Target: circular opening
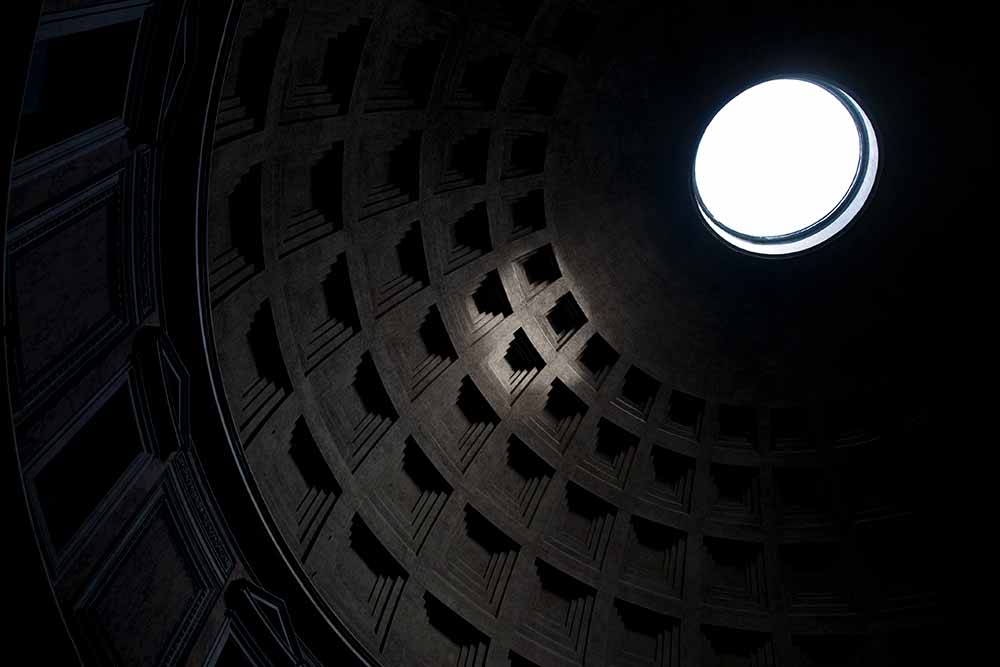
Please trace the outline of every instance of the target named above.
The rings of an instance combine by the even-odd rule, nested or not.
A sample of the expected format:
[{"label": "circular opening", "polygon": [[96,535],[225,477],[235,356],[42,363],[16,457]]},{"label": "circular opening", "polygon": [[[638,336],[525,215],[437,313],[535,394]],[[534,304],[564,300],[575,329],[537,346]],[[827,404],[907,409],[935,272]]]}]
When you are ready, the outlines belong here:
[{"label": "circular opening", "polygon": [[872,188],[877,162],[877,150],[872,125],[856,102],[841,90],[826,83],[802,79],[775,79],[752,86],[728,102],[712,119],[699,142],[694,168],[694,187],[698,205],[708,226],[729,244],[749,252],[770,255],[790,254],[815,246],[841,231],[859,211]]}]

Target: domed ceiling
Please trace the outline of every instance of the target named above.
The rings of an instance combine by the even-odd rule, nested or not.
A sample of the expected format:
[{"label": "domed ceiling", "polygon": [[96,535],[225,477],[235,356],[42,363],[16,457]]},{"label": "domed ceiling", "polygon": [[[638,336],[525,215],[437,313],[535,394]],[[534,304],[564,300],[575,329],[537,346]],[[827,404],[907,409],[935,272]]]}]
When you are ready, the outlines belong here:
[{"label": "domed ceiling", "polygon": [[[926,594],[908,569],[882,567],[908,548],[906,519],[894,520],[900,489],[877,484],[905,433],[880,401],[900,386],[915,340],[900,337],[912,324],[909,267],[926,260],[926,221],[914,204],[891,195],[935,176],[900,161],[930,119],[905,113],[923,93],[917,33],[887,32],[888,14],[860,21],[838,6],[806,13],[791,5],[760,13],[641,5],[386,3],[327,11],[323,3],[248,3],[244,9],[218,113],[207,248],[215,336],[228,404],[245,449],[246,462],[309,590],[355,636],[360,652],[384,664],[712,664],[735,656],[755,664],[822,659],[831,644],[804,639],[819,620],[832,626],[836,652],[860,652],[870,620],[903,597]],[[887,159],[874,201],[847,234],[805,256],[774,262],[733,252],[702,226],[688,188],[696,140],[714,110],[753,81],[801,71],[836,81],[863,102],[877,126]]]},{"label": "domed ceiling", "polygon": [[[969,293],[957,290],[962,222],[983,220],[987,122],[968,38],[937,11],[854,2],[688,3],[588,0],[226,0],[32,0],[41,17],[17,67],[28,71],[18,136],[0,137],[12,154],[4,318],[14,494],[36,590],[67,653],[95,664],[340,664],[457,666],[916,664],[946,646],[944,597],[966,508],[950,507],[969,450],[954,432],[967,413],[950,405],[963,385],[951,379]],[[692,190],[692,170],[699,137],[716,112],[744,89],[775,77],[812,77],[845,90],[871,118],[880,151],[876,184],[861,214],[838,236],[806,252],[771,259],[734,250],[708,229]],[[105,96],[84,85],[93,71],[108,72]]]}]

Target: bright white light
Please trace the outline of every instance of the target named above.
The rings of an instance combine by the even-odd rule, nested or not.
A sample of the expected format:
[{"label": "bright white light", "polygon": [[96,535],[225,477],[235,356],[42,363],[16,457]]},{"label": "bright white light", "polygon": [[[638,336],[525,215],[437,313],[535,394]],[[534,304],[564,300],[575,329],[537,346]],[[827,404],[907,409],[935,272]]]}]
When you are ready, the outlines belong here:
[{"label": "bright white light", "polygon": [[[704,132],[695,159],[695,184],[710,225],[731,242],[735,235],[723,234],[713,222],[740,234],[759,238],[782,236],[803,230],[829,215],[842,203],[857,179],[863,181],[858,203],[836,228],[823,235],[824,240],[844,226],[857,211],[871,188],[877,156],[871,124],[852,100],[843,101],[822,86],[804,80],[779,78],[756,85],[736,96],[718,112]],[[774,255],[802,249],[801,243],[779,250],[749,249]],[[868,161],[862,161],[862,131],[868,141]],[[847,107],[848,102],[862,120],[861,128]]]}]

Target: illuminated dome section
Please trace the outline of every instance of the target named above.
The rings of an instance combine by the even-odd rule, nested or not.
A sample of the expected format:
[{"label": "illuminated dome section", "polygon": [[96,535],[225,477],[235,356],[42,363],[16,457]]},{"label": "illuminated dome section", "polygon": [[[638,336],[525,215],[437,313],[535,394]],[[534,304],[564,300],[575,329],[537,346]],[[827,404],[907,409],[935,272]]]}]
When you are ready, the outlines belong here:
[{"label": "illuminated dome section", "polygon": [[725,241],[741,250],[764,255],[782,255],[799,252],[820,244],[837,234],[855,217],[872,189],[877,166],[877,147],[872,125],[857,103],[844,92],[828,84],[798,79],[775,79],[750,87],[728,102],[709,123],[699,143],[694,170],[695,195],[706,224]]}]

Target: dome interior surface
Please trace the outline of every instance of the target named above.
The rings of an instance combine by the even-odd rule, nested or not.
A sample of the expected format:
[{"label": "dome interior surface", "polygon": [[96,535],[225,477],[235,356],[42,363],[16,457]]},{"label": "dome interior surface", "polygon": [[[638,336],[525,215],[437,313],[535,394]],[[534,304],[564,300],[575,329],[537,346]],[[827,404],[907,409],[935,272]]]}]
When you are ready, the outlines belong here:
[{"label": "dome interior surface", "polygon": [[[957,44],[975,43],[928,9],[823,2],[717,3],[584,0],[185,0],[30,0],[40,20],[23,24],[23,96],[12,100],[4,315],[14,498],[36,595],[70,658],[50,664],[323,664],[460,666],[913,664],[951,652],[944,622],[959,510],[951,506],[958,462],[954,371],[964,296],[957,291],[960,239],[942,227],[983,217],[984,154],[964,134],[988,138],[978,61]],[[874,186],[854,222],[817,247],[777,258],[739,251],[715,235],[698,210],[692,176],[699,139],[716,112],[743,90],[776,77],[830,82],[859,103],[875,128],[879,162]],[[91,66],[109,73],[90,97],[81,92]]]},{"label": "dome interior surface", "polygon": [[[891,295],[913,257],[893,243],[903,218],[908,239],[925,233],[920,218],[871,206],[866,226],[805,257],[775,263],[736,254],[706,233],[690,200],[690,172],[698,130],[729,91],[794,64],[854,84],[876,119],[894,118],[911,99],[887,96],[862,68],[892,49],[878,42],[878,19],[818,44],[811,33],[772,43],[772,35],[811,17],[784,6],[749,29],[739,17],[712,22],[699,9],[590,7],[584,11],[544,5],[524,33],[506,32],[471,12],[394,4],[373,15],[351,97],[335,122],[283,125],[289,101],[268,106],[277,127],[249,149],[218,145],[208,251],[229,250],[224,233],[242,223],[226,205],[251,176],[262,207],[259,261],[232,296],[213,289],[215,333],[228,394],[255,477],[310,582],[366,646],[386,662],[488,660],[505,654],[540,663],[620,660],[634,631],[660,647],[646,658],[674,661],[735,651],[773,652],[774,629],[800,613],[823,614],[782,578],[784,548],[819,539],[805,567],[829,567],[827,584],[854,571],[834,558],[829,542],[861,515],[834,516],[823,494],[854,494],[855,452],[891,453],[899,426],[887,415],[865,423],[865,406],[892,391],[909,350],[896,344],[910,304]],[[296,42],[276,65],[272,90],[296,90]],[[878,125],[889,154],[921,130],[920,123]],[[302,248],[292,248],[290,222],[302,218],[328,227]],[[342,204],[323,212],[314,195],[332,180]],[[728,46],[704,61],[708,27]],[[890,192],[901,175],[891,163],[878,186]],[[749,629],[730,646],[712,635]],[[797,475],[830,489],[808,495]],[[317,465],[328,479],[324,487],[308,479]],[[312,452],[309,468],[300,463],[298,448]],[[850,609],[852,602],[831,600],[829,610]],[[601,25],[600,41],[584,38]]]}]

